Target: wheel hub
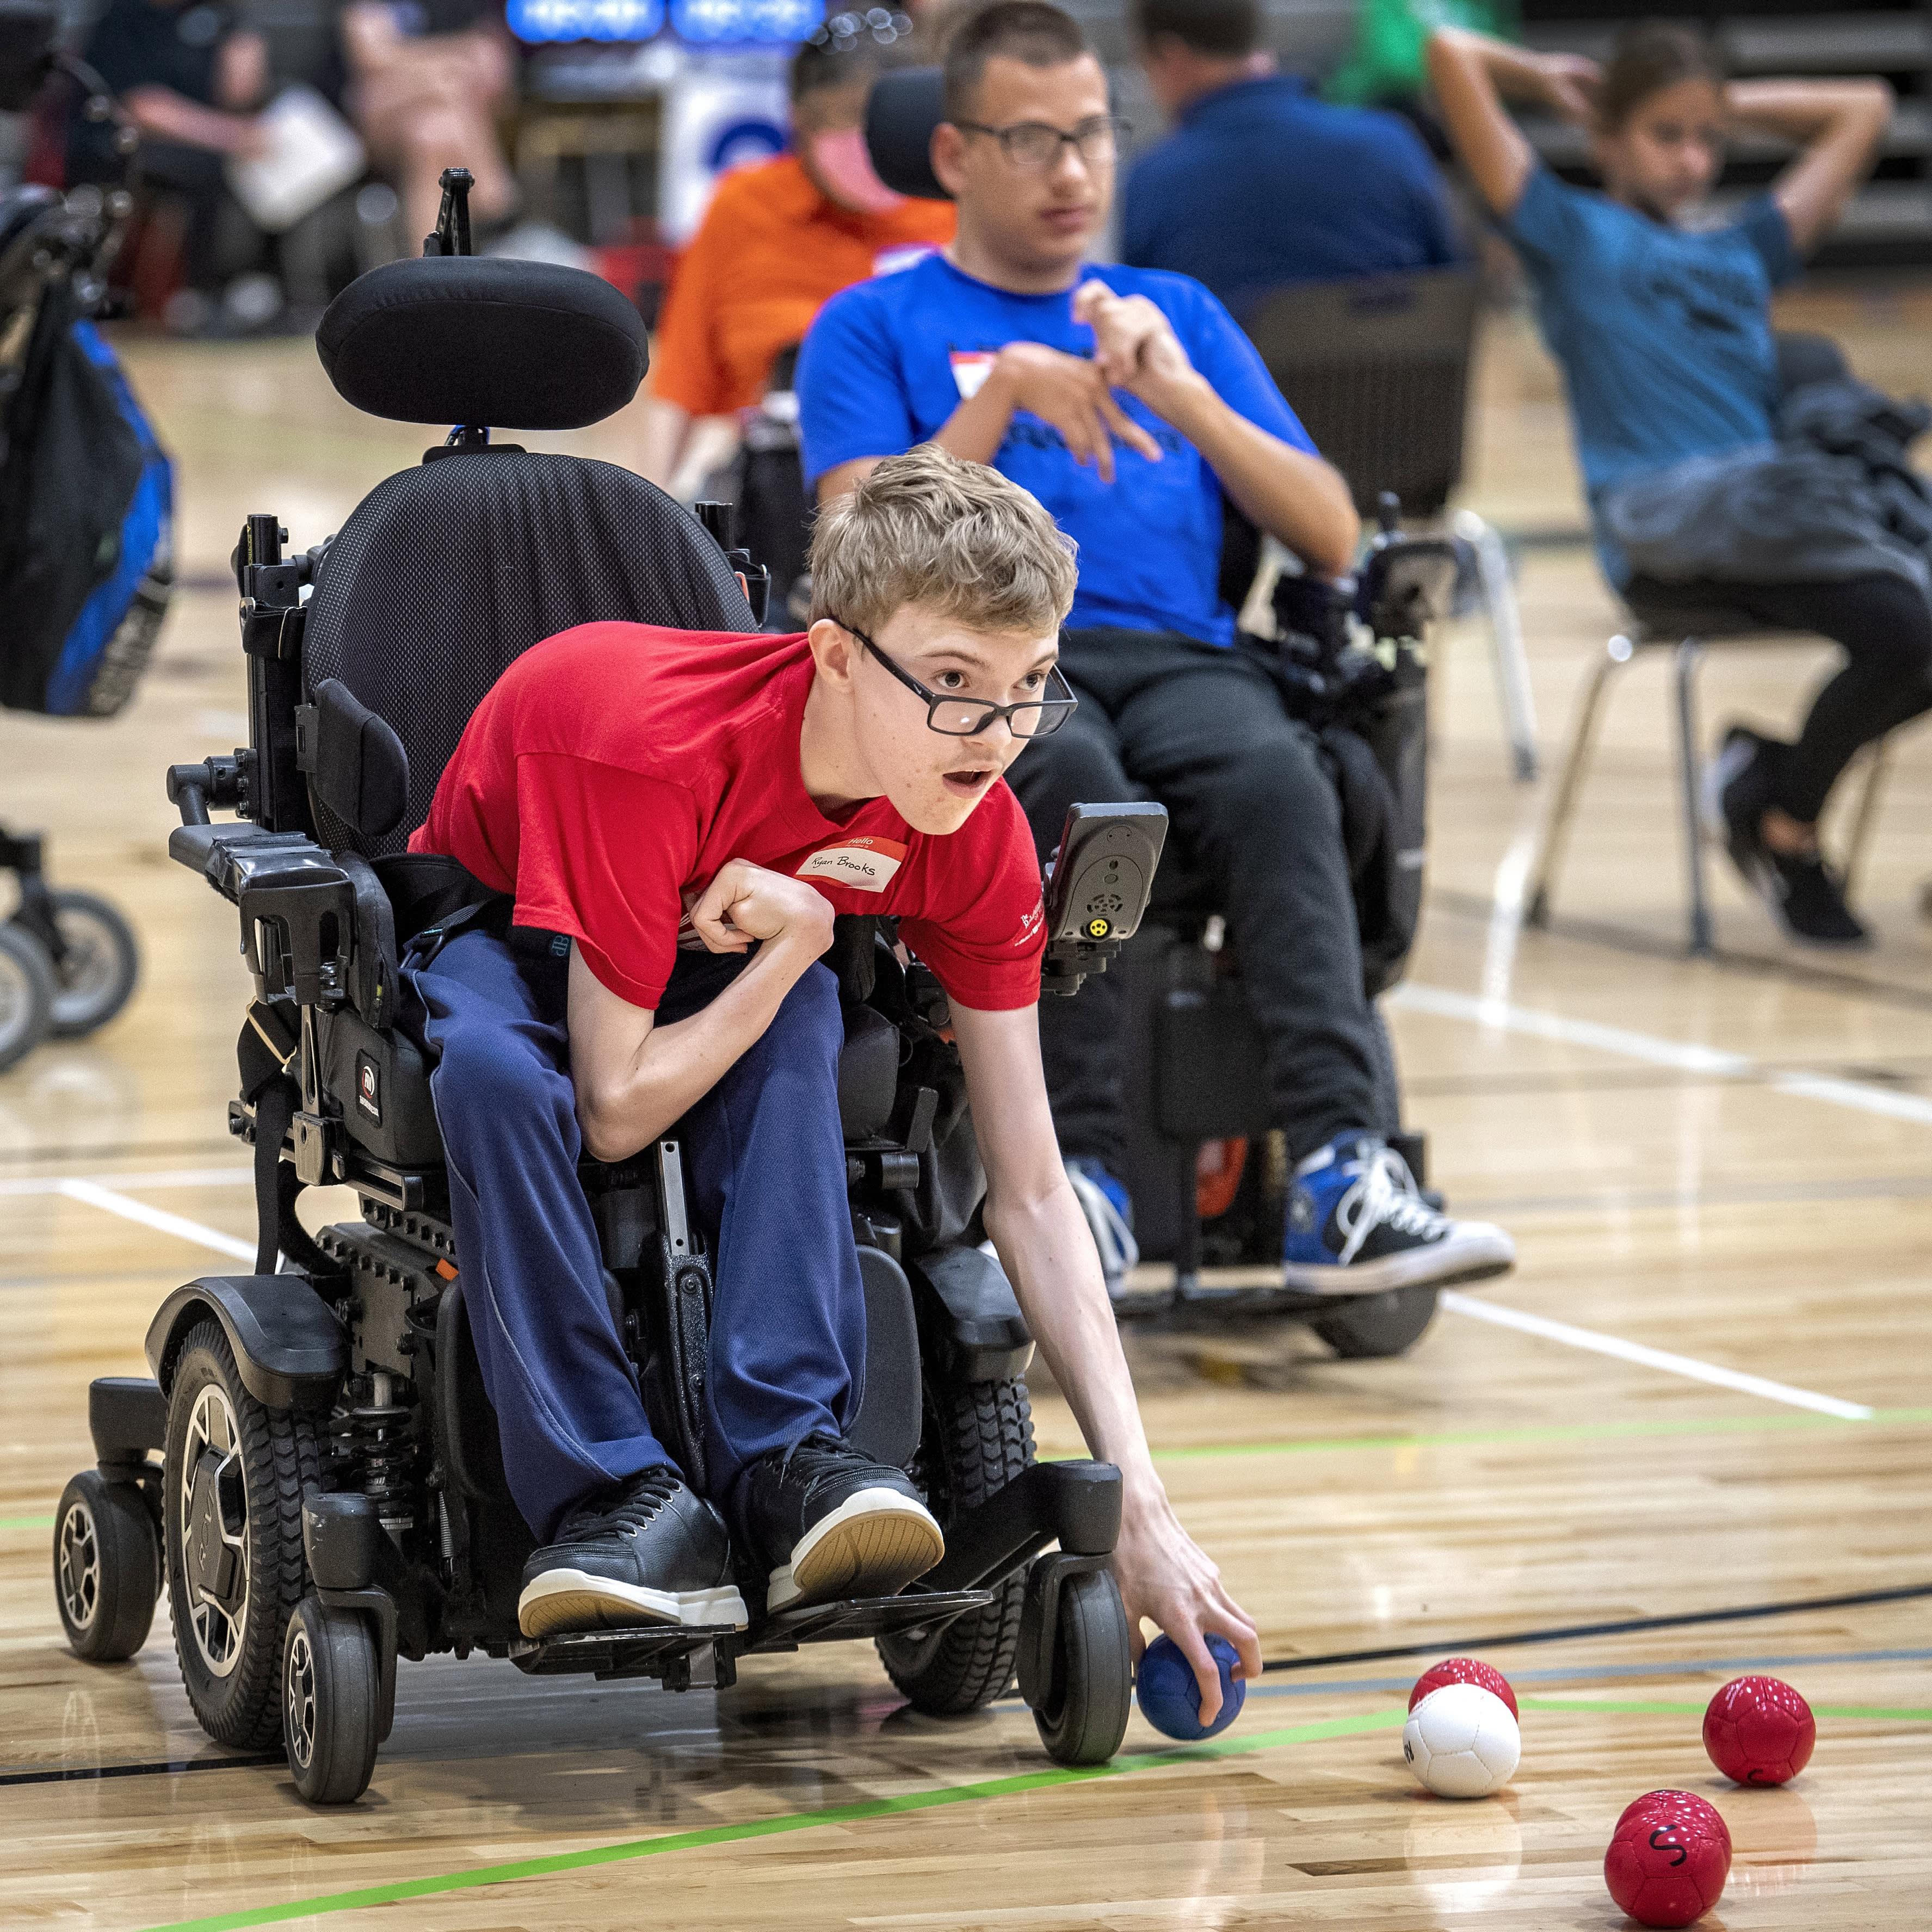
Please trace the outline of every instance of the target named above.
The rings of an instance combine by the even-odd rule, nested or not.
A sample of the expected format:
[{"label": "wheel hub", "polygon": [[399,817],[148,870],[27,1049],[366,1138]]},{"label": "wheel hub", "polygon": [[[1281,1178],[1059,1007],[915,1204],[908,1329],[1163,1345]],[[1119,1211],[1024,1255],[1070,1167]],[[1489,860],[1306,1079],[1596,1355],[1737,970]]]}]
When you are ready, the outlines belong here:
[{"label": "wheel hub", "polygon": [[193,1505],[185,1533],[185,1550],[189,1579],[205,1596],[232,1610],[236,1601],[242,1568],[238,1533],[245,1519],[232,1491],[239,1471],[211,1449],[200,1456],[192,1482]]},{"label": "wheel hub", "polygon": [[288,1750],[298,1767],[305,1769],[313,1758],[315,1742],[316,1723],[315,1664],[307,1630],[298,1624],[291,1636],[285,1674],[286,1737]]},{"label": "wheel hub", "polygon": [[218,1678],[230,1676],[239,1662],[248,1616],[250,1584],[246,1493],[237,1425],[232,1409],[224,1390],[212,1383],[198,1393],[182,1454],[179,1508],[188,1620],[203,1664]]},{"label": "wheel hub", "polygon": [[57,1558],[57,1581],[67,1618],[75,1629],[85,1630],[91,1624],[98,1606],[100,1576],[98,1540],[91,1512],[81,1503],[71,1505],[61,1523]]}]

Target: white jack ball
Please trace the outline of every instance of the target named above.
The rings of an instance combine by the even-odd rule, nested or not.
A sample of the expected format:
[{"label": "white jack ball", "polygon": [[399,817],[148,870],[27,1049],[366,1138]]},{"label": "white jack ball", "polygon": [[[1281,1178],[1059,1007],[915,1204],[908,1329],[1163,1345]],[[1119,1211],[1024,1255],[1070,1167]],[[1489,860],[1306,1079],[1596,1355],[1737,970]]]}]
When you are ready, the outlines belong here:
[{"label": "white jack ball", "polygon": [[1403,1754],[1420,1783],[1432,1792],[1448,1798],[1470,1798],[1486,1796],[1501,1789],[1515,1772],[1520,1756],[1520,1730],[1507,1706],[1492,1692],[1474,1684],[1455,1683],[1442,1685],[1422,1700],[1409,1714],[1403,1730]]}]

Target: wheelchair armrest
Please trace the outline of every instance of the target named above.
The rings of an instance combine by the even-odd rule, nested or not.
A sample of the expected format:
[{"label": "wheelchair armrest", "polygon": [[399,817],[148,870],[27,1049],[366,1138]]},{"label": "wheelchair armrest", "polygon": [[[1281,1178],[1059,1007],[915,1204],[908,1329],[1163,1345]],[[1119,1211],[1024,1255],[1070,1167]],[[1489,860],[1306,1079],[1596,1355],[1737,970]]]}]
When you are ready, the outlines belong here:
[{"label": "wheelchair armrest", "polygon": [[1448,610],[1460,564],[1456,542],[1447,537],[1411,537],[1394,530],[1378,533],[1357,575],[1354,609],[1377,639],[1408,638],[1420,641],[1430,625]]},{"label": "wheelchair armrest", "polygon": [[244,956],[262,998],[292,994],[301,1005],[331,1004],[344,998],[356,931],[356,891],[350,876],[328,853],[303,834],[273,832],[250,824],[184,824],[170,835],[170,856],[200,872],[218,891],[241,909]]}]

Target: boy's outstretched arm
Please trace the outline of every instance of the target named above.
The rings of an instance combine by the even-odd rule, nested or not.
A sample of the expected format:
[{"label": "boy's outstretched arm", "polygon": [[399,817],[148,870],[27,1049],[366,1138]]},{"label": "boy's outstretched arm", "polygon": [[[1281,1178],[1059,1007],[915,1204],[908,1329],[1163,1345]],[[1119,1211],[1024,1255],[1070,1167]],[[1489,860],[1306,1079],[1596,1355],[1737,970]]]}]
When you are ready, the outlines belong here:
[{"label": "boy's outstretched arm", "polygon": [[1140,1618],[1150,1618],[1189,1656],[1202,1690],[1202,1720],[1210,1723],[1220,1707],[1219,1673],[1204,1635],[1222,1634],[1236,1646],[1244,1677],[1257,1678],[1262,1666],[1256,1625],[1222,1586],[1216,1568],[1180,1526],[1154,1470],[1091,1234],[1064,1172],[1050,1114],[1040,1058],[1036,1009],[984,1012],[952,1003],[952,1017],[988,1181],[985,1222],[1016,1289],[1027,1322],[1094,1456],[1118,1466],[1124,1480],[1122,1528],[1112,1564],[1126,1604],[1136,1658],[1142,1646]]}]

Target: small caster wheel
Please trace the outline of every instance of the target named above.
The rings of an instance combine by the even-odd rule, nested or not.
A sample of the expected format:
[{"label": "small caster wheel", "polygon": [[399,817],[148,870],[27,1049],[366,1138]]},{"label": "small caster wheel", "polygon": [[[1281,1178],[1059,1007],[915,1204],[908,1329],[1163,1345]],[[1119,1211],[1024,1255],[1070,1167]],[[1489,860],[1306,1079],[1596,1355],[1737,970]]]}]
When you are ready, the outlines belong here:
[{"label": "small caster wheel", "polygon": [[76,1655],[90,1662],[118,1662],[134,1655],[147,1639],[158,1600],[160,1578],[160,1540],[152,1508],[137,1484],[106,1480],[97,1470],[86,1470],[71,1479],[60,1499],[53,1540],[53,1567],[57,1606],[68,1640]]},{"label": "small caster wheel", "polygon": [[14,923],[0,926],[0,1072],[10,1067],[48,1034],[53,1024],[53,1007],[58,988],[50,957],[44,944],[30,932]]},{"label": "small caster wheel", "polygon": [[1316,1334],[1340,1357],[1348,1360],[1386,1358],[1401,1354],[1414,1343],[1431,1323],[1436,1310],[1438,1290],[1432,1286],[1413,1286],[1341,1302],[1310,1324]]},{"label": "small caster wheel", "polygon": [[290,1619],[284,1648],[283,1695],[285,1744],[290,1768],[300,1796],[313,1804],[347,1804],[359,1798],[370,1783],[378,1746],[379,1661],[375,1640],[364,1617],[353,1611],[331,1610],[310,1595],[299,1601]]},{"label": "small caster wheel", "polygon": [[64,950],[53,964],[56,986],[52,1006],[52,1034],[57,1038],[78,1037],[92,1033],[117,1015],[132,994],[139,976],[140,953],[134,934],[119,911],[106,900],[82,891],[61,890],[50,895],[52,914]]},{"label": "small caster wheel", "polygon": [[1131,1648],[1128,1623],[1118,1587],[1110,1572],[1101,1569],[1070,1576],[1061,1584],[1055,1628],[1051,1684],[1034,1712],[1036,1724],[1049,1757],[1064,1766],[1090,1766],[1106,1763],[1117,1753],[1125,1733],[1131,1704]]}]

